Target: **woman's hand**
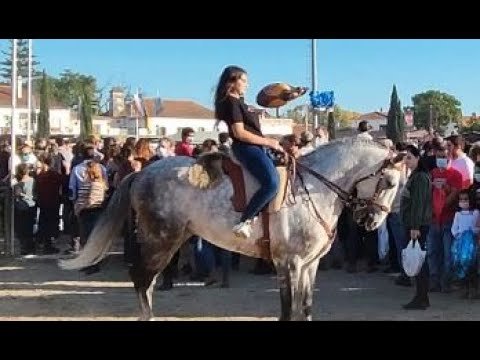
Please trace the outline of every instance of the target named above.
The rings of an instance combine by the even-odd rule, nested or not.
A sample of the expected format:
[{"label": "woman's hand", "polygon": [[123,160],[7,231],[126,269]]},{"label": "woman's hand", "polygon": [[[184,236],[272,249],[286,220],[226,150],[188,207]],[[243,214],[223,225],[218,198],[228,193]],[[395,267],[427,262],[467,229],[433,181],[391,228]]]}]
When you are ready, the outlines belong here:
[{"label": "woman's hand", "polygon": [[410,236],[412,240],[417,240],[420,236],[421,235],[419,230],[412,230],[414,229],[410,230]]},{"label": "woman's hand", "polygon": [[271,138],[266,138],[266,146],[278,152],[283,153],[284,153],[284,150],[282,146],[280,145],[278,140]]}]

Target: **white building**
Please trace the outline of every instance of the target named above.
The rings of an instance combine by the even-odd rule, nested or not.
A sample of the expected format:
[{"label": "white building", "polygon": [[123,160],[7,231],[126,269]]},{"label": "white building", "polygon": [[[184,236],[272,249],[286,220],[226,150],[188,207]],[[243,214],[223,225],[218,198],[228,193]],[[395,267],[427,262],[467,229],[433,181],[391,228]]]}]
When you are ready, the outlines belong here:
[{"label": "white building", "polygon": [[357,129],[360,122],[363,121],[367,121],[370,126],[372,127],[371,131],[378,131],[386,129],[387,121],[387,113],[379,111],[367,113],[360,116],[356,119],[351,122],[351,126],[353,129]]},{"label": "white building", "polygon": [[[191,100],[162,100],[159,110],[155,108],[155,99],[147,97],[144,101],[147,114],[148,114],[148,124],[145,124],[145,119],[139,119],[139,136],[172,136],[176,134],[186,127],[191,127],[196,132],[210,132],[215,130],[214,128],[216,121],[213,111]],[[131,102],[126,102],[122,89],[114,88],[111,92],[110,110],[108,114],[111,118],[110,122],[109,135],[113,136],[117,135],[134,136],[136,129],[136,112]],[[275,119],[266,117],[267,113],[264,110],[254,109],[259,115],[263,133],[266,134],[272,134],[283,135],[292,133],[293,120],[289,119]],[[219,126],[219,131],[227,131],[227,127],[225,123],[221,122]],[[102,132],[101,135],[108,135]]]},{"label": "white building", "polygon": [[[49,117],[52,134],[70,134],[73,127],[71,116],[71,112],[69,108],[56,103],[49,103]],[[12,109],[11,106],[11,88],[9,84],[0,84],[0,134],[10,134]],[[18,93],[16,113],[17,119],[14,124],[15,128],[15,132],[19,135],[26,135],[27,131],[28,118],[27,95],[27,88],[24,86]],[[32,94],[32,110],[35,105],[35,114],[39,114],[39,100],[38,95]],[[36,131],[36,124],[33,123],[32,130],[32,134]]]}]

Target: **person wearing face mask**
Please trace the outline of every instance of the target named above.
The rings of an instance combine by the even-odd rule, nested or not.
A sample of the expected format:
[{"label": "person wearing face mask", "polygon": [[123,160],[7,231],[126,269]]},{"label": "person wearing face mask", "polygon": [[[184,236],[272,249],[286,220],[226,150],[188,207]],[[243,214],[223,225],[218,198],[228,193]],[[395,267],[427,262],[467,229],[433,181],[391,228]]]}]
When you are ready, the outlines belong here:
[{"label": "person wearing face mask", "polygon": [[148,166],[153,163],[159,160],[161,160],[168,157],[175,156],[174,150],[173,141],[167,137],[165,137],[160,139],[159,143],[155,150],[155,155],[151,157],[145,165],[144,167]]},{"label": "person wearing face mask", "polygon": [[436,168],[431,171],[432,185],[432,221],[427,240],[427,259],[429,267],[430,277],[430,292],[451,292],[451,250],[452,238],[451,229],[458,197],[458,195],[462,187],[462,176],[460,172],[451,167],[447,148],[441,144],[436,151]]},{"label": "person wearing face mask", "polygon": [[[480,212],[471,205],[469,190],[464,190],[460,192],[458,205],[460,209],[455,214],[451,230],[452,234],[455,238],[460,238],[465,231],[473,231],[476,236],[478,237],[480,222]],[[462,295],[462,298],[478,298],[478,280],[477,267],[478,259],[474,262],[476,263],[468,272],[464,283],[465,287],[465,291]]]},{"label": "person wearing face mask", "polygon": [[16,169],[19,164],[27,164],[30,172],[32,172],[33,169],[38,161],[36,156],[32,153],[32,149],[29,144],[24,144],[20,147],[20,151],[19,155],[15,155],[13,162],[14,169]]}]

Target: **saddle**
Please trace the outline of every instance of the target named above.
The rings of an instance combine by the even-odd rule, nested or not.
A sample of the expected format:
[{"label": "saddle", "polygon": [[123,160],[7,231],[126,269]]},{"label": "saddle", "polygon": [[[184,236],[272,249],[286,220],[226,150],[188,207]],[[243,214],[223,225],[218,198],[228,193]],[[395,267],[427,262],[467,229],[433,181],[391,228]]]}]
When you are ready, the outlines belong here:
[{"label": "saddle", "polygon": [[[286,157],[279,157],[275,163],[280,180],[279,185],[279,189],[275,197],[264,209],[261,213],[263,232],[263,236],[257,240],[262,258],[269,260],[271,259],[270,246],[270,231],[269,226],[270,214],[277,212],[282,208],[287,198],[287,194],[291,179],[295,177],[293,167]],[[242,166],[231,156],[223,158],[222,163],[223,172],[230,177],[233,187],[232,203],[235,211],[239,212],[243,212],[247,205],[247,200],[246,187],[244,173]]]}]

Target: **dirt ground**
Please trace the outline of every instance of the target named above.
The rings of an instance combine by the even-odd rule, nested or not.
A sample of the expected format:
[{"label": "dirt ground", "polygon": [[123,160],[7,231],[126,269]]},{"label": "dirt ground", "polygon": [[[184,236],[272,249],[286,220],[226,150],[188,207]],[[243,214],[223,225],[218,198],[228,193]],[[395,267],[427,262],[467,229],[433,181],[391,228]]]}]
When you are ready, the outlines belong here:
[{"label": "dirt ground", "polygon": [[[0,258],[0,320],[136,320],[138,315],[138,304],[121,255],[111,255],[100,273],[87,276],[77,271],[63,271],[56,266],[56,256],[12,259]],[[451,294],[431,294],[431,308],[425,311],[404,311],[400,305],[409,301],[413,293],[413,288],[398,287],[393,284],[394,276],[381,273],[367,274],[363,272],[348,274],[340,269],[318,272],[314,303],[314,320],[480,320],[480,300],[460,300],[458,291]],[[240,272],[232,272],[230,288],[204,287],[197,283],[189,283],[187,279],[180,279],[173,290],[166,292],[154,291],[154,311],[157,320],[276,320],[279,313],[279,297],[275,277],[270,275],[256,276],[248,273],[253,263],[242,259]]]}]

